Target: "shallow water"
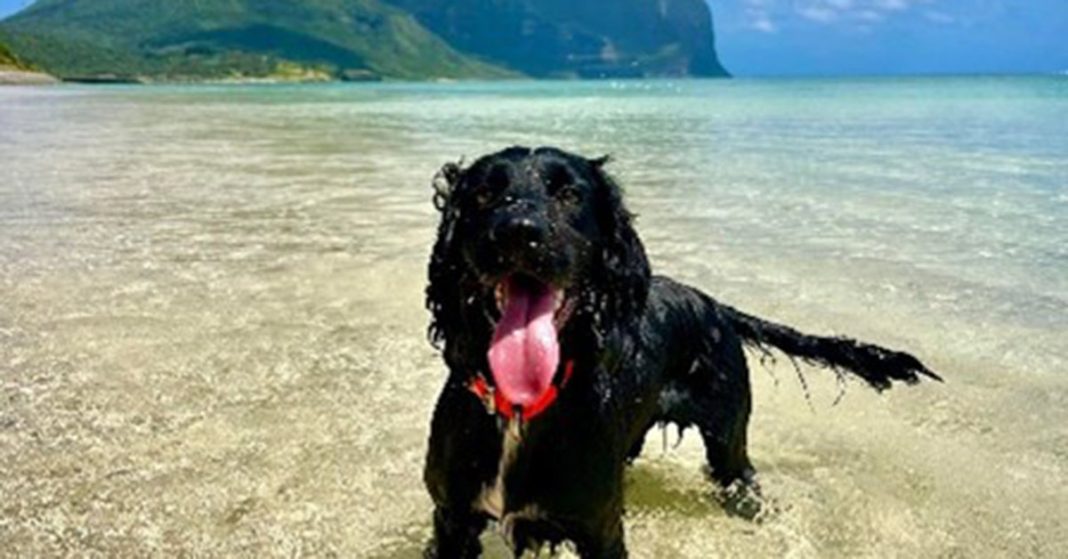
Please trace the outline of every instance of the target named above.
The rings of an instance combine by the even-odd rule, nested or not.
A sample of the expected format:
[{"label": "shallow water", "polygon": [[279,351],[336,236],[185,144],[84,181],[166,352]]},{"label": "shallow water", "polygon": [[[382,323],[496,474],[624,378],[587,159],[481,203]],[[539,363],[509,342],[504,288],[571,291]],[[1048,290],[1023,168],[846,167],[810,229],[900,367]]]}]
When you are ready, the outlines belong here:
[{"label": "shallow water", "polygon": [[[416,557],[429,532],[430,504],[419,480],[429,414],[443,377],[441,362],[424,337],[427,316],[422,307],[425,261],[436,221],[428,182],[440,163],[514,144],[555,144],[591,155],[610,153],[656,270],[686,280],[745,310],[819,333],[846,333],[916,352],[949,381],[877,394],[851,382],[841,403],[833,374],[803,367],[809,399],[788,363],[764,367],[753,356],[755,403],[750,449],[773,509],[761,524],[729,517],[708,497],[696,436],[663,446],[657,430],[628,478],[628,541],[634,557],[884,557],[1063,556],[1068,550],[1068,82],[1061,78],[964,78],[912,80],[540,83],[278,87],[0,88],[0,555],[327,555],[384,558]],[[487,533],[488,557],[508,556],[498,538]]]}]

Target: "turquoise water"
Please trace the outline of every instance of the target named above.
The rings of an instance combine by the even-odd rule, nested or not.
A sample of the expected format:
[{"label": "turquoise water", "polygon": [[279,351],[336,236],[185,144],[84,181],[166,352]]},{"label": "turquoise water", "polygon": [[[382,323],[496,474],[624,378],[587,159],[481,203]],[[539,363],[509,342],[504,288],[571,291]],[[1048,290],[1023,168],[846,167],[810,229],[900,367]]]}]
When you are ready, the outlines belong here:
[{"label": "turquoise water", "polygon": [[[916,352],[949,381],[875,395],[852,383],[840,404],[833,374],[807,369],[808,400],[791,367],[753,362],[756,399],[750,450],[775,506],[761,525],[728,517],[709,499],[699,471],[701,448],[694,439],[663,453],[657,432],[629,480],[627,531],[635,557],[783,556],[1057,556],[1067,548],[1068,492],[1068,78],[1035,77],[818,80],[657,81],[0,89],[0,472],[0,550],[24,555],[61,552],[250,554],[415,557],[429,530],[429,504],[419,481],[428,417],[442,377],[440,360],[424,341],[423,271],[437,216],[429,202],[431,177],[440,164],[515,144],[556,145],[590,155],[609,153],[656,270],[684,279],[743,309],[815,332],[853,335]],[[498,538],[486,535],[491,557],[506,557]]]}]

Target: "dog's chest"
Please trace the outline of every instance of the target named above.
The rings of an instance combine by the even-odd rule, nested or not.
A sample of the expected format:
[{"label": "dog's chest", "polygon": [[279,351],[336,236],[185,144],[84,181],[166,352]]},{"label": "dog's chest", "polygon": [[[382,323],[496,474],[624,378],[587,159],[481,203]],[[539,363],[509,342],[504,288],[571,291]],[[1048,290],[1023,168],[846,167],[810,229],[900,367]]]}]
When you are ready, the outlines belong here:
[{"label": "dog's chest", "polygon": [[486,513],[493,518],[500,520],[505,516],[506,493],[505,480],[507,474],[514,465],[518,455],[521,439],[516,435],[518,426],[510,423],[502,432],[501,452],[498,462],[497,474],[493,479],[485,483],[481,491],[473,504],[475,509]]},{"label": "dog's chest", "polygon": [[520,447],[524,443],[519,434],[519,425],[512,421],[502,432],[502,442],[496,477],[484,484],[473,505],[476,510],[483,512],[498,521],[498,528],[507,540],[512,541],[515,528],[518,523],[537,522],[544,519],[545,513],[535,503],[528,503],[513,508],[509,502],[508,485],[506,481],[520,456]]}]

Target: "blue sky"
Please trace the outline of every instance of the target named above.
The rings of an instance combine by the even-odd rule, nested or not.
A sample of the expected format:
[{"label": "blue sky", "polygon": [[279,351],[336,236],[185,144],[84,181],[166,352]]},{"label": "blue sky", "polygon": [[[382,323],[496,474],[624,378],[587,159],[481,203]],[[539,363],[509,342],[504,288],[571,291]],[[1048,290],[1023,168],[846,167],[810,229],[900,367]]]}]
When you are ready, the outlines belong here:
[{"label": "blue sky", "polygon": [[[728,68],[738,76],[775,75],[849,75],[939,73],[1018,73],[1068,71],[1068,0],[708,0],[714,11],[720,57]],[[31,3],[26,0],[0,0],[0,18]]]},{"label": "blue sky", "polygon": [[801,75],[967,73],[1018,73],[1068,71],[1068,0],[709,0],[716,21],[717,43],[722,61],[735,75]]},{"label": "blue sky", "polygon": [[0,0],[0,18],[4,17],[32,3],[30,0]]}]

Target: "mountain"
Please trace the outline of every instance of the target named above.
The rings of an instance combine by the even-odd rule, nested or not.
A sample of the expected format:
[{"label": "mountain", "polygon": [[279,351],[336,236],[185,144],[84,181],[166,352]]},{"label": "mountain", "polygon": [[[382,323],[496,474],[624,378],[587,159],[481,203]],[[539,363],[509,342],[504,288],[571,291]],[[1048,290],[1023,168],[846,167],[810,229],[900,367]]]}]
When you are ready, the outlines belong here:
[{"label": "mountain", "polygon": [[27,69],[19,59],[15,57],[6,46],[0,43],[0,68],[10,68],[18,70],[23,70]]},{"label": "mountain", "polygon": [[12,53],[4,44],[0,42],[0,85],[43,85],[56,83],[56,79],[49,75],[42,73],[32,66],[25,63]]},{"label": "mountain", "polygon": [[0,23],[0,41],[8,44],[19,57],[66,79],[116,79],[185,80],[241,78],[314,79],[399,79],[537,77],[707,76],[726,75],[715,55],[710,13],[703,0],[614,0],[609,10],[607,2],[569,2],[565,0],[225,0],[39,0],[25,10]]},{"label": "mountain", "polygon": [[505,70],[461,55],[403,11],[375,0],[192,0],[170,1],[148,0],[40,0],[27,9],[0,23],[0,33],[5,33],[8,44],[22,56],[65,78],[100,75],[145,76],[158,79],[260,77],[293,71],[334,76],[386,76],[405,79],[435,77],[456,78],[511,75]]},{"label": "mountain", "polygon": [[393,0],[394,4],[413,13],[419,21],[458,49],[499,65],[510,67],[536,77],[618,77],[695,76],[721,77],[728,75],[716,56],[711,13],[705,0],[613,0],[609,1],[555,0]]}]

